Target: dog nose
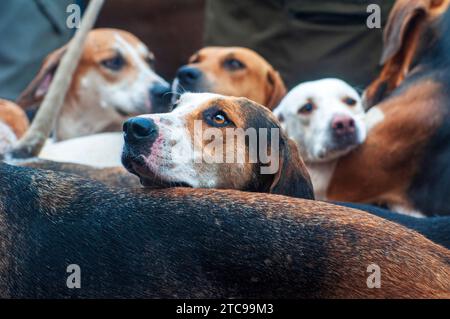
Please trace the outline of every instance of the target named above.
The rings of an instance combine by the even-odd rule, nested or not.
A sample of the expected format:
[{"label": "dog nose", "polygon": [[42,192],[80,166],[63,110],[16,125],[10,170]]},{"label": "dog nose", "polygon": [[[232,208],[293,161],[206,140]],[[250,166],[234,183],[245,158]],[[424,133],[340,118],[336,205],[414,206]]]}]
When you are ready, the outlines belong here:
[{"label": "dog nose", "polygon": [[126,142],[134,141],[151,138],[151,137],[155,138],[157,134],[157,126],[153,120],[145,118],[140,117],[136,117],[128,120],[123,124],[123,129]]},{"label": "dog nose", "polygon": [[171,88],[167,85],[162,84],[158,83],[153,85],[153,86],[150,90],[150,97],[152,106],[151,113],[165,113],[170,111],[171,107],[171,103],[172,95]]},{"label": "dog nose", "polygon": [[193,84],[200,78],[202,74],[200,70],[198,68],[187,66],[182,66],[178,71],[176,76],[179,80],[181,84],[186,84],[188,85]]},{"label": "dog nose", "polygon": [[337,115],[333,117],[331,125],[332,127],[333,133],[338,136],[346,135],[355,133],[356,130],[355,123],[354,119],[352,117],[345,115]]}]

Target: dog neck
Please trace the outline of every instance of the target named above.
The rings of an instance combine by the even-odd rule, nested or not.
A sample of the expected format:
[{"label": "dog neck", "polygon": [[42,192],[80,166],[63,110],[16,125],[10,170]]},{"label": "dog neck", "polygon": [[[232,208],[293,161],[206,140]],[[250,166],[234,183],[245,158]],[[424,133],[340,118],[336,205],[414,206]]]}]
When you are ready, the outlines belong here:
[{"label": "dog neck", "polygon": [[337,159],[326,162],[305,162],[311,178],[313,184],[315,196],[317,200],[327,200],[327,191],[337,163]]},{"label": "dog neck", "polygon": [[122,124],[125,119],[112,109],[98,105],[98,100],[96,97],[82,96],[75,96],[69,94],[66,99],[60,115],[55,122],[53,131],[55,142],[102,132],[110,132],[120,130]]}]

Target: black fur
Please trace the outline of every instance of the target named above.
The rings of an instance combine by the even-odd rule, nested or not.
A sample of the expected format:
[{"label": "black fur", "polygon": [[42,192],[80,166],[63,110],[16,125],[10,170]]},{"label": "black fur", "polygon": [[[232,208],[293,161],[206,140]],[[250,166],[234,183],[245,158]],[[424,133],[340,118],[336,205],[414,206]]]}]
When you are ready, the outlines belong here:
[{"label": "black fur", "polygon": [[423,218],[417,218],[396,213],[375,206],[353,203],[335,203],[342,206],[356,209],[367,212],[382,218],[389,220],[406,227],[415,230],[434,242],[450,249],[450,216]]},{"label": "black fur", "polygon": [[[447,11],[438,21],[428,27],[421,35],[424,40],[415,58],[412,72],[399,87],[390,96],[400,96],[410,85],[428,81],[441,84],[440,96],[433,97],[439,101],[443,116],[441,125],[432,136],[427,146],[422,152],[418,173],[414,177],[408,191],[408,196],[415,208],[428,216],[439,215],[450,215],[450,97],[450,11]],[[423,125],[420,121],[417,125]],[[407,108],[408,104],[403,106]]]},{"label": "black fur", "polygon": [[[356,297],[379,293],[383,296],[385,289],[367,289],[365,267],[377,260],[383,262],[386,252],[392,253],[389,264],[406,262],[392,260],[392,256],[404,256],[424,273],[424,263],[412,255],[403,253],[417,239],[431,250],[435,249],[431,258],[446,266],[450,261],[449,256],[409,232],[377,219],[380,229],[375,232],[362,226],[354,227],[340,221],[346,214],[330,216],[339,207],[323,204],[313,213],[296,213],[299,208],[312,202],[275,195],[243,193],[233,191],[174,189],[155,191],[137,190],[131,191],[109,188],[102,184],[65,174],[0,164],[0,297],[25,298],[226,298],[298,298],[337,297],[336,292],[348,291],[348,296]],[[66,268],[70,263],[81,266],[81,289],[68,289]],[[412,278],[406,293],[421,286]],[[400,230],[404,236],[391,237]]]}]

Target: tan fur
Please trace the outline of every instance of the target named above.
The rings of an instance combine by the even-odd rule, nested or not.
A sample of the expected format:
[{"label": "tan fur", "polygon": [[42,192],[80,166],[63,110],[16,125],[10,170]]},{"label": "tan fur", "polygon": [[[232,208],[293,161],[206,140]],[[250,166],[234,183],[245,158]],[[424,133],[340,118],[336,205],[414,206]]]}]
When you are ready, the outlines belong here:
[{"label": "tan fur", "polygon": [[385,120],[374,127],[368,136],[366,142],[353,152],[339,160],[328,190],[327,199],[355,202],[369,202],[388,203],[394,205],[408,206],[405,192],[411,180],[415,173],[425,145],[442,120],[442,111],[439,107],[441,97],[440,93],[441,89],[439,84],[431,82],[415,84],[401,95],[387,100],[378,106],[385,115]]},{"label": "tan fur", "polygon": [[[271,109],[275,108],[286,93],[286,89],[284,83],[279,74],[264,58],[252,50],[246,48],[236,47],[206,47],[194,54],[189,61],[189,65],[194,66],[201,70],[206,76],[209,86],[210,92],[231,96],[241,97],[245,97]],[[230,57],[236,58],[243,62],[246,66],[244,70],[237,71],[232,74],[223,68],[222,64],[225,59]]]},{"label": "tan fur", "polygon": [[5,100],[0,99],[0,121],[1,121],[10,127],[16,136],[18,138],[22,137],[27,130],[29,126],[29,122],[27,117],[25,113],[19,106],[12,102]]},{"label": "tan fur", "polygon": [[[147,50],[144,44],[132,34],[118,29],[94,29],[88,35],[79,64],[75,72],[61,112],[55,125],[55,139],[61,140],[103,132],[117,131],[121,129],[121,125],[129,117],[116,111],[110,100],[108,105],[102,105],[105,101],[100,92],[109,86],[122,85],[116,89],[131,92],[131,84],[139,82],[143,85],[148,84],[145,93],[149,94],[151,84],[163,80],[158,77],[142,79],[138,76],[142,73],[139,66],[135,62],[131,53],[125,50],[119,51],[120,44],[118,37],[131,47],[143,62],[148,59],[153,60],[153,54]],[[28,108],[39,105],[46,93],[42,86],[48,77],[51,77],[67,49],[67,45],[49,54],[35,78],[18,98],[17,103],[24,108]],[[149,112],[144,100],[149,100],[150,96],[144,99],[139,91],[140,101],[130,99],[127,111],[121,112],[136,115]],[[126,62],[124,67],[117,73],[102,66],[103,61],[113,58],[120,52]],[[92,86],[99,86],[98,90],[94,90]],[[91,79],[89,83],[82,82]],[[149,72],[151,67],[147,66]],[[121,101],[115,103],[125,103]]]},{"label": "tan fur", "polygon": [[390,14],[389,19],[384,32],[384,47],[380,63],[383,67],[379,77],[372,82],[365,92],[365,96],[367,107],[370,107],[377,103],[377,94],[381,86],[386,86],[385,95],[387,95],[400,85],[409,71],[419,45],[420,36],[424,26],[431,23],[447,10],[450,3],[450,0],[399,0],[395,5]]},{"label": "tan fur", "polygon": [[30,160],[18,163],[17,165],[20,166],[67,173],[72,174],[100,182],[108,186],[122,188],[140,188],[141,185],[137,177],[129,173],[122,167],[116,167],[99,169],[84,165],[69,163],[56,162],[38,159],[36,160]]}]

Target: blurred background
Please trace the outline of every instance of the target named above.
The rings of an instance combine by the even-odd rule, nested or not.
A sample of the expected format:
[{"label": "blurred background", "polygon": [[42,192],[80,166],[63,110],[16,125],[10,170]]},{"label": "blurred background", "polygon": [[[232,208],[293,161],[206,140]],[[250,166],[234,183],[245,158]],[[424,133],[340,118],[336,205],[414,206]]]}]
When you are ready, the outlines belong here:
[{"label": "blurred background", "polygon": [[[178,68],[187,62],[189,56],[200,48],[207,45],[242,46],[253,49],[263,56],[280,72],[289,88],[301,82],[326,77],[340,77],[362,90],[376,74],[382,45],[382,29],[369,29],[366,24],[368,4],[380,5],[382,26],[386,21],[394,0],[243,0],[107,0],[97,23],[97,27],[114,27],[132,32],[144,42],[156,55],[156,71],[168,80],[173,78]],[[83,8],[87,2],[82,0],[1,0],[0,5],[0,32],[2,39],[0,50],[0,98],[15,99],[36,74],[44,57],[50,52],[66,43],[74,32],[65,26],[67,5],[75,2]]]}]

